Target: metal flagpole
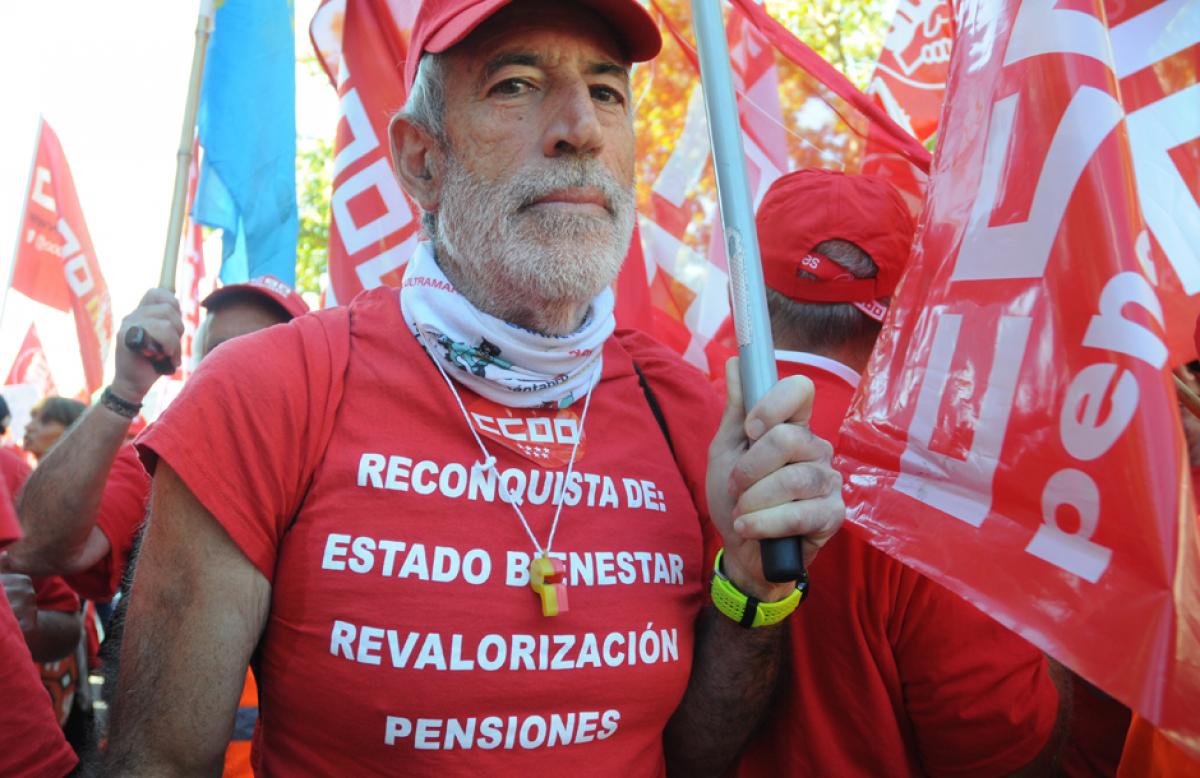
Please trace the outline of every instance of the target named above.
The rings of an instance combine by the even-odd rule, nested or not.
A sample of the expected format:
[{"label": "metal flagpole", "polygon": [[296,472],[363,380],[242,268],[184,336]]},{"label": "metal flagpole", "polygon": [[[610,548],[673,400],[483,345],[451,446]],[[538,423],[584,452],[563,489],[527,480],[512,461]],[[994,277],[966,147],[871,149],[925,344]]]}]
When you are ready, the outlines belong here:
[{"label": "metal flagpole", "polygon": [[15,270],[21,242],[24,237],[21,232],[24,221],[24,215],[27,213],[41,139],[44,117],[39,115],[35,137],[34,154],[30,164],[29,173],[22,203],[22,222],[18,227],[10,268],[8,282],[0,299],[0,331],[1,331],[13,280],[15,276]]},{"label": "metal flagpole", "polygon": [[[201,0],[195,33],[195,44],[179,147],[177,153],[177,165],[166,242],[158,286],[174,293],[177,263],[186,205],[189,167],[192,159],[197,115],[207,47],[214,24],[214,0]],[[175,369],[164,356],[161,346],[148,336],[143,328],[134,326],[127,331],[124,340],[127,347],[140,353],[152,362],[159,373],[169,376]]]},{"label": "metal flagpole", "polygon": [[[750,410],[778,380],[759,249],[749,188],[728,48],[719,0],[691,0],[693,23],[696,37],[706,111],[726,246],[734,321],[739,350],[740,374],[746,410]],[[804,572],[800,537],[761,541],[764,576],[771,582],[786,582],[799,579]]]}]

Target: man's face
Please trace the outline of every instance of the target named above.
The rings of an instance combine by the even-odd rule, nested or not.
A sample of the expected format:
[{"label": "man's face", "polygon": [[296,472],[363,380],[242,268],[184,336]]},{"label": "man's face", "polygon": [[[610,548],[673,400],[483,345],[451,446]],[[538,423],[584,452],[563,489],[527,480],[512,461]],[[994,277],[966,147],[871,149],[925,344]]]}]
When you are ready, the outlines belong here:
[{"label": "man's face", "polygon": [[445,130],[447,138],[435,240],[486,295],[513,303],[587,302],[615,279],[628,248],[634,217],[633,183],[634,143],[628,69],[605,21],[571,2],[525,2],[508,6],[479,27],[445,57]]}]

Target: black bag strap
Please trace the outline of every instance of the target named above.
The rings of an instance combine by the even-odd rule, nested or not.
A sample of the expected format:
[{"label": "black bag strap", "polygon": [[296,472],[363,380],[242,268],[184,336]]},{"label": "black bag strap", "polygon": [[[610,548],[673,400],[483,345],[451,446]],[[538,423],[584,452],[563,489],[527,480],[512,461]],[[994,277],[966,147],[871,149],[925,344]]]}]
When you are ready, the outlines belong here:
[{"label": "black bag strap", "polygon": [[675,458],[675,450],[661,407],[656,396],[638,363],[633,360],[633,366],[650,409],[665,439],[673,458]]}]

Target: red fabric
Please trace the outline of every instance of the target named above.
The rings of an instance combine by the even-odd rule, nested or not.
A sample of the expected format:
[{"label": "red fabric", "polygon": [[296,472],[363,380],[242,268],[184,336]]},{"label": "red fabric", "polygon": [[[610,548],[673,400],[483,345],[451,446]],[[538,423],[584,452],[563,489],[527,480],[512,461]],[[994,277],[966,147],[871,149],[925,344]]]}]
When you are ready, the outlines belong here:
[{"label": "red fabric", "polygon": [[[0,679],[0,775],[18,778],[64,777],[77,763],[77,758],[66,742],[51,705],[50,698],[42,684],[13,612],[6,599],[0,598]],[[11,509],[0,509],[0,522],[11,513]]]},{"label": "red fabric", "polygon": [[1181,748],[1173,743],[1143,717],[1134,714],[1117,774],[1118,778],[1200,778],[1200,761],[1190,756]]},{"label": "red fabric", "polygon": [[32,470],[25,458],[10,449],[0,447],[0,476],[3,480],[8,491],[9,496],[15,499],[19,491],[30,474]]},{"label": "red fabric", "polygon": [[73,310],[88,394],[97,391],[103,384],[104,360],[112,340],[112,317],[109,293],[93,248],[64,152],[54,131],[44,121],[40,124],[32,177],[26,200],[12,276],[11,287],[32,299],[64,311]]},{"label": "red fabric", "polygon": [[19,524],[14,506],[6,483],[7,479],[0,479],[0,505],[0,549],[21,538],[23,533]]},{"label": "red fabric", "polygon": [[[455,401],[401,317],[395,289],[377,289],[359,296],[348,308],[329,309],[238,339],[208,357],[177,400],[138,442],[148,467],[166,460],[272,585],[272,607],[259,650],[260,767],[269,774],[385,772],[498,774],[575,770],[583,759],[598,774],[662,774],[661,731],[684,691],[690,668],[693,622],[702,602],[702,511],[706,450],[718,418],[715,399],[699,374],[641,335],[623,332],[608,341],[554,546],[557,551],[586,555],[567,559],[570,612],[547,620],[524,579],[532,546],[513,511],[483,485],[469,492],[470,467],[481,456]],[[534,533],[545,543],[552,518],[550,483],[565,467],[541,469],[536,445],[526,454],[490,443],[500,476],[521,495]],[[556,429],[582,411],[578,404],[563,411],[512,411],[507,426],[477,415],[479,426],[515,430]],[[655,387],[679,461],[673,457],[633,371],[631,354]],[[656,660],[649,641],[629,665],[628,647],[649,629],[661,638]],[[449,581],[434,581],[422,566],[450,558],[470,561],[441,567]],[[548,747],[547,723],[570,730],[565,734]],[[377,541],[399,542],[391,562]],[[504,650],[506,661],[497,669],[482,668]],[[458,725],[473,732],[462,741],[450,739]],[[476,407],[477,396],[460,387],[467,408]],[[524,659],[521,646],[540,646]],[[558,666],[549,673],[527,667]]]},{"label": "red fabric", "polygon": [[66,580],[82,597],[99,601],[107,601],[116,593],[128,562],[136,534],[144,519],[149,495],[150,480],[132,445],[125,445],[119,451],[107,478],[95,524],[104,534],[110,545],[109,553],[89,569],[75,575],[65,576]]},{"label": "red fabric", "polygon": [[[405,88],[410,89],[415,78],[420,57],[425,52],[439,53],[447,50],[463,40],[480,24],[512,0],[422,0],[413,25],[405,69]],[[662,41],[656,24],[636,0],[580,0],[581,4],[590,7],[609,22],[613,32],[622,38],[626,54],[634,63],[652,59],[661,49]]]},{"label": "red fabric", "polygon": [[1118,701],[1101,692],[1081,678],[1075,676],[1072,685],[1071,719],[1067,739],[1063,746],[1059,761],[1061,774],[1070,778],[1110,778],[1116,775],[1131,717],[1130,710]]},{"label": "red fabric", "polygon": [[[736,773],[741,776],[816,775],[1002,775],[1024,766],[1043,749],[1055,722],[1058,699],[1044,658],[1036,649],[952,593],[868,545],[848,526],[828,543],[810,569],[811,595],[789,622],[791,654],[787,685],[765,726],[744,753]],[[803,374],[816,385],[812,430],[833,442],[854,390],[845,378],[822,368],[780,360],[779,376]]]},{"label": "red fabric", "polygon": [[40,395],[44,397],[58,394],[48,362],[34,323],[31,323],[14,360],[14,361],[4,385],[33,384]]},{"label": "red fabric", "polygon": [[43,577],[33,577],[32,581],[36,596],[37,610],[43,610],[70,613],[79,612],[80,604],[79,597],[66,583],[60,576],[45,576]]},{"label": "red fabric", "polygon": [[[915,230],[915,222],[899,192],[883,178],[866,175],[849,175],[829,170],[803,169],[786,174],[774,182],[764,197],[756,218],[765,281],[770,287],[794,300],[829,302],[865,301],[889,296],[893,293],[907,262]],[[805,261],[818,244],[833,238],[851,242],[868,254],[879,268],[873,279],[851,279],[847,281],[802,278],[797,274],[802,270],[817,274]]]}]

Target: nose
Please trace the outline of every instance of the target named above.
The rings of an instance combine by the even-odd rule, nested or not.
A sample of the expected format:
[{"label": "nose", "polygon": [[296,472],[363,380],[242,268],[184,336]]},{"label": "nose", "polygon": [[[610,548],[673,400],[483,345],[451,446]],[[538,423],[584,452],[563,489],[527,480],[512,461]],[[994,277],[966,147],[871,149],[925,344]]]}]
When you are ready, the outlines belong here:
[{"label": "nose", "polygon": [[603,146],[603,133],[589,85],[583,80],[559,86],[551,100],[551,115],[543,140],[543,152],[548,157],[597,154]]}]

